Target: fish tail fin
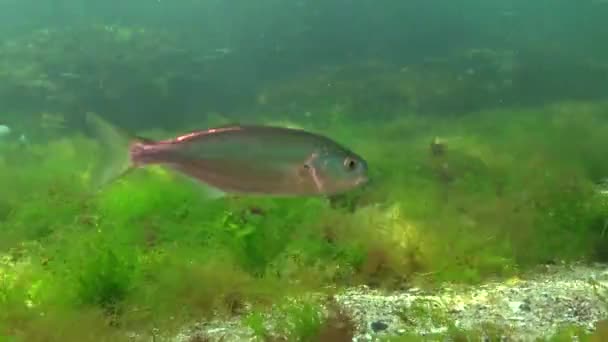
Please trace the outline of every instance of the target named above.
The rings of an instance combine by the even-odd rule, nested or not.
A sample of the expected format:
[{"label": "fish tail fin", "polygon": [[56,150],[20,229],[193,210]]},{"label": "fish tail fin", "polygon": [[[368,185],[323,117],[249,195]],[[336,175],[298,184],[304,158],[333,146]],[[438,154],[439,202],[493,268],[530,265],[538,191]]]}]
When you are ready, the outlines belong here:
[{"label": "fish tail fin", "polygon": [[147,139],[136,137],[113,125],[103,119],[94,113],[88,112],[86,115],[86,121],[87,125],[91,130],[101,147],[101,156],[100,163],[91,176],[93,188],[99,188],[105,186],[119,179],[139,166],[133,156],[133,150],[140,146],[149,142]]}]

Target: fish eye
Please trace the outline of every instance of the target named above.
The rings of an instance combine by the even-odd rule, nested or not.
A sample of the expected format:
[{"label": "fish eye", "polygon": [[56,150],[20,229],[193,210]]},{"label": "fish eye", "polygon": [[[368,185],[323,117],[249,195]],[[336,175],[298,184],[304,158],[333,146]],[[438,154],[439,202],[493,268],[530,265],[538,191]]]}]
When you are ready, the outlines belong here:
[{"label": "fish eye", "polygon": [[356,160],[352,158],[348,157],[344,159],[344,165],[347,169],[347,170],[351,171],[355,170],[358,164]]}]

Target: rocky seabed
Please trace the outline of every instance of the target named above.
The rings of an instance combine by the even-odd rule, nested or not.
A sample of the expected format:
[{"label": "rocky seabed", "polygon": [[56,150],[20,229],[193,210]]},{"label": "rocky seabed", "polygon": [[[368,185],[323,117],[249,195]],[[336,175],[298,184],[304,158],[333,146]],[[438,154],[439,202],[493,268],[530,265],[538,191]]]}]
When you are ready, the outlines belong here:
[{"label": "rocky seabed", "polygon": [[[385,335],[416,334],[422,336],[444,332],[451,326],[467,330],[481,329],[487,324],[509,332],[504,341],[531,341],[548,339],[561,328],[578,326],[592,332],[596,322],[608,318],[608,265],[560,266],[546,266],[544,270],[521,278],[513,278],[499,282],[490,282],[476,286],[446,285],[432,293],[415,288],[403,292],[387,293],[365,287],[351,288],[334,296],[335,302],[356,322],[358,329],[353,341],[374,341]],[[171,339],[176,342],[185,342],[195,336],[204,336],[211,341],[253,341],[252,332],[237,319],[233,321],[220,321],[199,323]]]}]

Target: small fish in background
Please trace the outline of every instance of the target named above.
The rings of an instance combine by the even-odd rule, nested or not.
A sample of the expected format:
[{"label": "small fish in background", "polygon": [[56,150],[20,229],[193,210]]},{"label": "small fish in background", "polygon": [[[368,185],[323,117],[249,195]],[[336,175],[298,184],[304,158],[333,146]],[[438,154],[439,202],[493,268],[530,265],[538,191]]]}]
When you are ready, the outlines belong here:
[{"label": "small fish in background", "polygon": [[118,178],[136,168],[148,165],[164,165],[224,193],[284,196],[328,196],[343,193],[368,183],[368,167],[364,158],[326,137],[297,129],[258,125],[238,125],[213,128],[188,133],[168,140],[157,141],[129,136],[94,113],[87,113],[86,119],[106,151],[107,159],[97,185],[103,185]]},{"label": "small fish in background", "polygon": [[214,52],[220,54],[225,55],[233,53],[234,50],[230,48],[218,48],[214,49]]},{"label": "small fish in background", "polygon": [[25,134],[25,133],[20,134],[18,138],[14,139],[13,138],[15,134],[13,133],[15,133],[9,126],[0,124],[0,141],[6,141],[10,142],[16,140],[17,144],[21,147],[26,146],[29,142]]},{"label": "small fish in background", "polygon": [[226,57],[234,53],[234,50],[231,48],[217,48],[212,50],[208,53],[202,56],[202,60],[211,60],[220,59],[224,57]]},{"label": "small fish in background", "polygon": [[29,141],[26,135],[22,133],[19,137],[18,142],[21,147],[26,146],[29,142]]},{"label": "small fish in background", "polygon": [[11,130],[9,126],[4,125],[0,124],[0,138],[3,138],[11,134]]}]

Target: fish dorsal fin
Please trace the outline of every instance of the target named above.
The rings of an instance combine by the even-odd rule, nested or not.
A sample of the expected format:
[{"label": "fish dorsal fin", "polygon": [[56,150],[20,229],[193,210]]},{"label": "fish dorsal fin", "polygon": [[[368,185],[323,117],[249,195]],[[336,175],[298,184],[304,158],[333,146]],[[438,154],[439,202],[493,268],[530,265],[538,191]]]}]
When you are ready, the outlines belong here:
[{"label": "fish dorsal fin", "polygon": [[133,135],[132,140],[142,143],[147,144],[151,144],[155,142],[156,141],[152,139],[139,136],[134,136]]},{"label": "fish dorsal fin", "polygon": [[178,137],[161,141],[161,143],[168,142],[182,142],[194,140],[206,136],[222,132],[223,131],[236,131],[241,129],[245,126],[237,124],[230,125],[216,126],[205,129],[193,131],[179,136]]}]

